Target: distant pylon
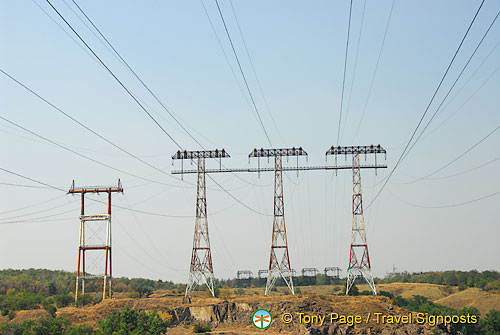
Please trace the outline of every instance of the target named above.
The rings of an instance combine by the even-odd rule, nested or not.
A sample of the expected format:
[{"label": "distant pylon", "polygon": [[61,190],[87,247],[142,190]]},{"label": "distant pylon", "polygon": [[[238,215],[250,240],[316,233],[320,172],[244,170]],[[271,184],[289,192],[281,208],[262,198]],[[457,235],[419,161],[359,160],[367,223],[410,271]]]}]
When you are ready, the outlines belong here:
[{"label": "distant pylon", "polygon": [[[73,194],[81,193],[81,208],[80,223],[78,257],[75,291],[75,303],[78,299],[79,289],[79,284],[81,280],[81,294],[85,295],[85,280],[90,279],[103,278],[103,301],[106,297],[106,292],[108,288],[108,296],[112,297],[112,268],[111,245],[111,194],[115,192],[124,192],[119,179],[117,187],[89,187],[75,188],[74,180],[68,193]],[[95,214],[91,215],[85,214],[85,193],[108,193],[107,214]],[[88,274],[86,268],[86,251],[96,251],[101,250],[105,251],[104,274]],[[102,222],[106,224],[105,235],[104,241],[100,241],[90,244],[86,237],[86,222]],[[92,238],[96,238],[98,234],[95,231],[89,238],[92,242]]]},{"label": "distant pylon", "polygon": [[205,151],[179,151],[171,157],[174,159],[197,159],[197,191],[196,210],[195,227],[191,260],[190,265],[190,272],[185,294],[185,299],[189,301],[193,291],[197,285],[205,283],[213,296],[215,296],[214,287],[215,289],[215,280],[214,276],[208,228],[207,207],[206,199],[205,158],[220,158],[231,157],[223,150]]},{"label": "distant pylon", "polygon": [[368,284],[374,295],[376,295],[376,288],[373,280],[367,242],[364,218],[361,185],[361,173],[359,155],[359,151],[354,151],[352,155],[353,185],[352,210],[352,226],[349,264],[347,274],[346,294],[348,294],[357,277],[362,276]]}]

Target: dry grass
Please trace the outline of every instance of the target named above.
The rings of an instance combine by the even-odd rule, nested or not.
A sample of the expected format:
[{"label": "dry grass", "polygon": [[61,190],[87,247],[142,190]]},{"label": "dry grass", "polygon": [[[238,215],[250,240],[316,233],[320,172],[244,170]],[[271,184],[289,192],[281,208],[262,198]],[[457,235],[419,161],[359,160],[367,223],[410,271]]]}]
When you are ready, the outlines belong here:
[{"label": "dry grass", "polygon": [[476,307],[480,312],[483,317],[488,311],[493,310],[491,309],[500,311],[500,292],[487,292],[482,290],[478,288],[470,288],[463,291],[458,292],[443,298],[433,301],[436,303],[457,309],[460,309],[464,307]]}]

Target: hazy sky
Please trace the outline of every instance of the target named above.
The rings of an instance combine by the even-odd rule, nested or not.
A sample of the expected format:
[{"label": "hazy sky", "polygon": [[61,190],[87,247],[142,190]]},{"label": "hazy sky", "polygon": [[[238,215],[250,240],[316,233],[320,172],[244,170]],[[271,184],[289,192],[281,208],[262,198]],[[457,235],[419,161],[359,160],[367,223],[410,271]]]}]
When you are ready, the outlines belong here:
[{"label": "hazy sky", "polygon": [[[0,119],[0,167],[67,190],[74,179],[78,185],[115,184],[120,177],[126,192],[113,197],[115,205],[164,215],[152,215],[115,208],[113,214],[113,275],[187,281],[195,215],[196,175],[186,175],[183,181],[168,176],[173,168],[170,157],[178,148],[85,49],[45,0],[0,1],[0,68],[81,122],[147,162],[167,172],[162,173],[130,157],[74,123],[0,73],[0,116],[88,157],[126,172],[115,171],[53,145]],[[393,269],[413,271],[489,269],[500,270],[500,129],[457,160],[453,161],[500,125],[500,20],[495,23],[434,120],[365,215],[372,268],[377,277]],[[177,116],[194,137],[207,148],[225,148],[232,157],[223,162],[228,167],[248,167],[247,154],[255,147],[270,147],[247,95],[214,1],[203,0],[236,77],[227,62],[200,0],[182,1],[77,1],[130,65]],[[362,116],[393,0],[366,1],[362,34],[359,39],[364,0],[353,0],[340,145],[380,144],[388,150],[386,170],[362,172],[364,206],[370,203],[398,159],[422,115],[481,1],[416,1],[396,0],[371,95]],[[307,165],[324,165],[326,150],[337,141],[349,7],[349,1],[232,1],[259,80],[269,106],[268,111],[249,62],[229,0],[218,1],[261,116],[274,147],[302,146],[309,154]],[[0,171],[0,268],[42,268],[76,271],[80,199]],[[346,271],[350,241],[352,174],[349,170],[335,174],[330,171],[291,172],[284,177],[286,221],[292,268],[338,266]],[[266,270],[269,260],[273,202],[273,173],[263,173],[260,178],[254,174],[217,174],[212,177],[239,200],[262,215],[245,208],[207,178],[207,200],[215,277],[234,277],[237,270]],[[95,51],[185,150],[200,149],[83,23],[72,0],[50,0]],[[420,129],[428,122],[500,9],[500,0],[486,0]],[[104,206],[88,201],[87,213],[102,213]],[[125,173],[169,184],[151,183]],[[218,161],[208,161],[207,167],[218,167]],[[464,203],[497,193],[478,202]]]}]

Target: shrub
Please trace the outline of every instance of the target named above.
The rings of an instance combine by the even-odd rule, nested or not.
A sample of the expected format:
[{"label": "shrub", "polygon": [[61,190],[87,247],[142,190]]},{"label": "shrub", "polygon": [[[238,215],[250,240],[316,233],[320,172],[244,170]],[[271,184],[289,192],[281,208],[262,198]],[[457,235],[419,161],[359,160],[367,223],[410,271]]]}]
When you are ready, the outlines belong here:
[{"label": "shrub", "polygon": [[13,310],[9,310],[8,315],[7,315],[9,320],[11,320],[15,318],[16,314],[17,313]]},{"label": "shrub", "polygon": [[43,308],[47,311],[52,318],[55,318],[57,309],[56,308],[54,305],[54,301],[50,298],[49,299],[45,299],[42,303]]},{"label": "shrub", "polygon": [[500,311],[491,310],[491,311],[487,313],[485,318],[483,322],[483,326],[486,331],[490,334],[500,334]]},{"label": "shrub", "polygon": [[126,296],[129,298],[136,299],[140,298],[140,293],[136,291],[129,291],[131,292],[127,292]]},{"label": "shrub", "polygon": [[393,297],[395,296],[391,293],[386,291],[380,291],[378,294],[381,296],[385,296],[391,299],[395,298]]},{"label": "shrub", "polygon": [[70,335],[93,335],[95,334],[93,330],[90,326],[84,324],[82,325],[76,326],[72,326],[68,329],[67,334]]},{"label": "shrub", "polygon": [[99,323],[100,334],[104,335],[125,334],[139,334],[158,335],[165,334],[170,321],[162,318],[157,312],[147,313],[143,311],[139,311],[132,309],[129,307],[125,307],[120,310],[114,310],[105,320],[101,320]]},{"label": "shrub", "polygon": [[193,328],[193,333],[203,333],[210,332],[211,330],[211,329],[208,325],[204,325],[200,323],[196,323]]},{"label": "shrub", "polygon": [[95,297],[91,294],[85,294],[83,295],[79,295],[76,304],[78,306],[83,306],[95,303],[94,298]]},{"label": "shrub", "polygon": [[65,307],[70,305],[74,300],[75,299],[71,296],[67,294],[62,294],[60,295],[56,295],[53,297],[56,307],[59,308]]}]

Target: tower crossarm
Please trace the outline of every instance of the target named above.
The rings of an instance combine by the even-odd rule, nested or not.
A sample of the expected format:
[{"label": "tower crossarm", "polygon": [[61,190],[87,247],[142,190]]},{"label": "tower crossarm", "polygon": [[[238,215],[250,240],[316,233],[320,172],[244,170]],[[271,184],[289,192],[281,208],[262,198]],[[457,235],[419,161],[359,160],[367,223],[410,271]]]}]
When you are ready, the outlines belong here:
[{"label": "tower crossarm", "polygon": [[299,148],[292,147],[292,148],[270,149],[262,149],[264,148],[259,149],[255,148],[248,156],[249,158],[254,157],[264,157],[287,156],[306,156],[308,155],[306,151],[301,148],[303,147],[297,147]]},{"label": "tower crossarm", "polygon": [[357,153],[360,154],[374,154],[381,153],[386,154],[386,150],[379,144],[378,145],[362,146],[331,146],[329,150],[326,153],[326,155],[344,155]]},{"label": "tower crossarm", "polygon": [[83,194],[88,193],[112,193],[119,192],[123,193],[123,188],[120,179],[118,179],[118,182],[117,186],[92,186],[76,187],[73,179],[72,184],[68,192],[68,194],[75,194],[79,193]]},{"label": "tower crossarm", "polygon": [[224,150],[226,149],[218,150],[220,149],[215,149],[215,150],[193,151],[185,151],[187,150],[181,151],[177,151],[172,157],[173,160],[180,159],[186,159],[209,158],[227,158],[231,156]]}]

